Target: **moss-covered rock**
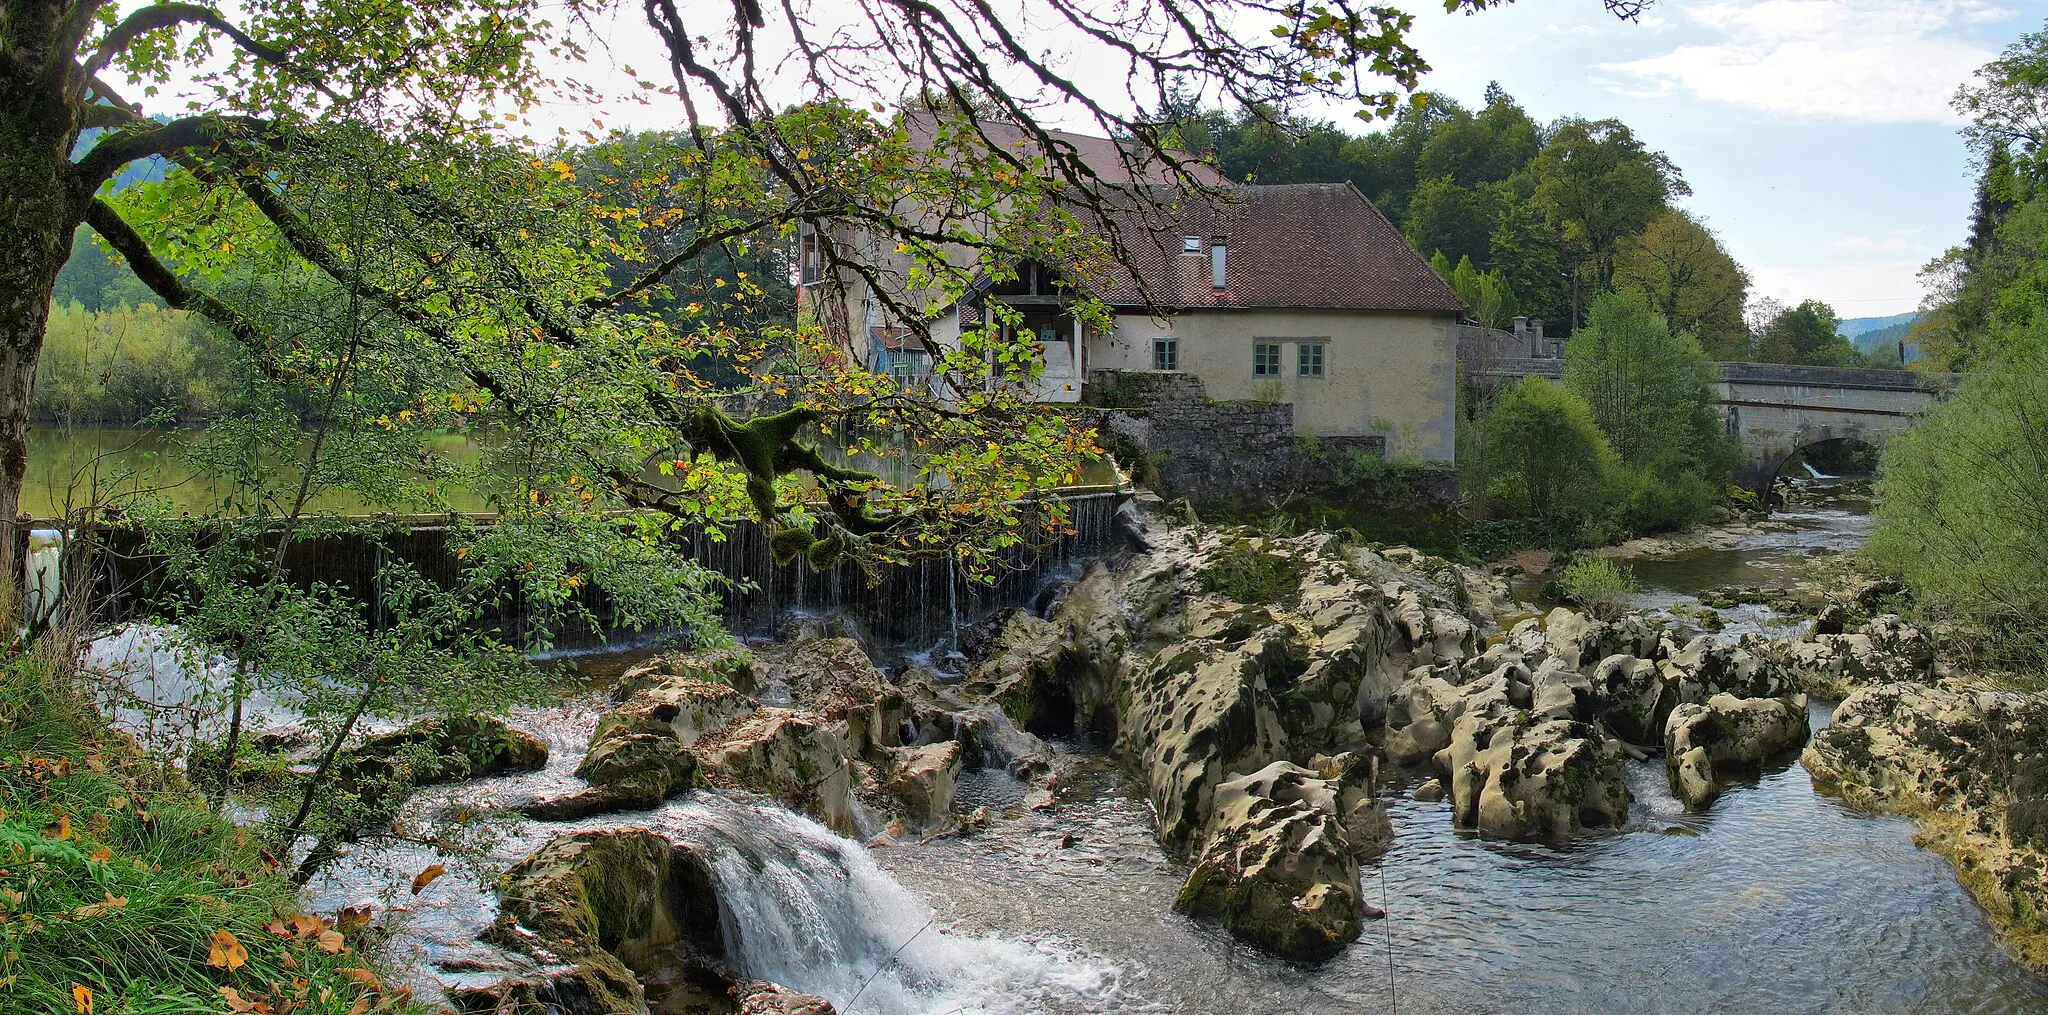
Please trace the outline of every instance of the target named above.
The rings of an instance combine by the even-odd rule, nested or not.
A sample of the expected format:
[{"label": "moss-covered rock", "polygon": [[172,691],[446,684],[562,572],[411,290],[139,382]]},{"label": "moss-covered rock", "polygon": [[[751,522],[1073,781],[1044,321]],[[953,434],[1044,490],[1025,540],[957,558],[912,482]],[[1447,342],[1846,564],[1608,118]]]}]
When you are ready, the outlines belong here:
[{"label": "moss-covered rock", "polygon": [[782,708],[764,708],[700,739],[692,748],[706,776],[715,784],[733,785],[771,796],[845,834],[853,833],[853,782],[846,725],[815,712]]},{"label": "moss-covered rock", "polygon": [[1225,781],[1216,788],[1213,814],[1205,829],[1195,865],[1174,902],[1177,912],[1215,919],[1242,941],[1290,958],[1317,962],[1331,957],[1359,935],[1358,865],[1343,824],[1340,783],[1286,762],[1276,762],[1248,775]]},{"label": "moss-covered rock", "polygon": [[[556,838],[503,875],[499,886],[503,912],[491,935],[501,943],[529,951],[549,963],[570,967],[547,976],[508,981],[489,991],[473,992],[462,1001],[470,1010],[493,1010],[485,1001],[502,1000],[594,1015],[645,1015],[654,1007],[663,1012],[730,1012],[732,979],[718,961],[723,949],[717,903],[708,865],[692,851],[643,828],[580,833]],[[650,991],[658,1003],[650,1007]]]},{"label": "moss-covered rock", "polygon": [[1772,758],[1782,758],[1804,745],[1809,731],[1806,696],[1755,699],[1716,694],[1703,704],[1688,703],[1677,706],[1669,715],[1663,740],[1672,789],[1688,809],[1700,810],[1717,797],[1724,782],[1733,777],[1753,774]]}]

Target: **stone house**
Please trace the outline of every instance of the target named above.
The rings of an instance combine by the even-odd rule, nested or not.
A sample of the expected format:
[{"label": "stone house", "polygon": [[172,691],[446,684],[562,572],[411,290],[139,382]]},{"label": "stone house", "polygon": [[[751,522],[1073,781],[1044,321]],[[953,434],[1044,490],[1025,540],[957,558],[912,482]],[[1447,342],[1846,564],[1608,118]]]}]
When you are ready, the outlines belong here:
[{"label": "stone house", "polygon": [[[1112,141],[1074,136],[1067,138],[1110,181],[1145,199],[1103,225],[1117,230],[1124,252],[1095,278],[1066,280],[1031,261],[1018,265],[1016,280],[978,282],[966,297],[935,312],[925,323],[931,340],[944,349],[963,331],[993,320],[987,304],[999,301],[1018,311],[1044,352],[1044,368],[1031,393],[1043,402],[1103,404],[1089,388],[1117,387],[1128,373],[1180,374],[1200,385],[1172,385],[1209,401],[1291,405],[1293,436],[1325,437],[1439,464],[1453,460],[1459,299],[1370,201],[1349,185],[1229,185],[1213,179],[1214,198],[1183,198],[1118,159]],[[910,330],[887,316],[864,278],[822,279],[811,236],[805,235],[799,261],[805,287],[848,353],[872,369],[914,378],[929,370],[929,360]],[[1077,286],[1109,306],[1114,321],[1107,329],[1085,324],[1068,309]],[[864,251],[877,279],[909,277],[908,265],[893,265],[888,250]],[[858,249],[863,237],[834,233],[833,242]]]}]

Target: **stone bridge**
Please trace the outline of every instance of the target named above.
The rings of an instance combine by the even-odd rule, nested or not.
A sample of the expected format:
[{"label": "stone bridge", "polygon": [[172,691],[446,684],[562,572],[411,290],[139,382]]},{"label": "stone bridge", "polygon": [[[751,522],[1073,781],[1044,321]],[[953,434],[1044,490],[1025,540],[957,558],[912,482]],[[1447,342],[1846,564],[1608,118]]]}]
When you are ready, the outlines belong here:
[{"label": "stone bridge", "polygon": [[[1950,374],[1736,362],[1720,363],[1719,395],[1729,433],[1739,440],[1747,459],[1734,478],[1745,487],[1762,491],[1774,480],[1782,463],[1795,452],[1831,440],[1854,440],[1878,448],[1909,427],[1928,406],[1954,388],[1958,376]],[[1536,359],[1494,359],[1468,371],[1473,380],[1496,384],[1530,375],[1562,379],[1564,360],[1555,358]]]}]

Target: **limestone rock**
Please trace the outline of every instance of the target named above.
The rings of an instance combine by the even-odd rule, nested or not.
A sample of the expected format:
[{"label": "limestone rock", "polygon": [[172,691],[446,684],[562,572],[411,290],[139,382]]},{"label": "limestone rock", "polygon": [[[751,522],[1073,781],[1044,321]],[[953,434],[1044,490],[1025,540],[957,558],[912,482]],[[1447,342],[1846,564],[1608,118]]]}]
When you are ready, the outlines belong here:
[{"label": "limestone rock", "polygon": [[765,981],[756,980],[743,982],[733,988],[733,995],[738,1004],[737,1015],[835,1015],[835,1008],[824,998],[799,992]]},{"label": "limestone rock", "polygon": [[1049,618],[1039,618],[1021,610],[1014,613],[984,651],[970,676],[969,688],[974,694],[994,700],[1016,724],[1040,736],[1066,736],[1089,729],[1113,728],[1116,687],[1131,633],[1119,600],[1114,576],[1098,563],[1061,597]]},{"label": "limestone rock", "polygon": [[1436,802],[1442,800],[1445,794],[1444,786],[1439,779],[1431,778],[1416,786],[1412,794],[1413,799],[1419,802]]},{"label": "limestone rock", "polygon": [[661,674],[658,683],[651,674],[640,677],[644,685],[598,721],[589,750],[576,768],[576,775],[591,784],[587,790],[565,796],[535,801],[522,808],[526,816],[541,820],[569,820],[607,811],[650,808],[695,784],[699,765],[688,747],[705,733],[753,710],[755,702],[726,685],[673,674]]},{"label": "limestone rock", "polygon": [[1468,711],[1455,725],[1451,744],[1443,754],[1449,774],[1454,820],[1458,825],[1501,837],[1560,836],[1591,826],[1616,825],[1626,820],[1630,799],[1620,750],[1589,724],[1563,719],[1539,719],[1527,713],[1513,710],[1495,714]]},{"label": "limestone rock", "polygon": [[1912,814],[1919,819],[1922,843],[1944,854],[1955,864],[1960,882],[1974,895],[2022,963],[2048,971],[2048,698],[2019,692],[1967,691],[1899,683],[1855,689],[1837,708],[1833,723],[1817,733],[1801,757],[1817,787],[1861,808]]},{"label": "limestone rock", "polygon": [[1596,665],[1590,679],[1591,717],[1605,723],[1615,735],[1632,744],[1651,744],[1660,739],[1664,720],[1675,703],[1676,692],[1666,684],[1655,662],[1634,656],[1617,654],[1605,658]]},{"label": "limestone rock", "polygon": [[625,669],[612,691],[614,700],[624,701],[640,691],[670,683],[679,679],[724,685],[742,694],[752,694],[760,682],[754,655],[744,647],[735,647],[664,653]]},{"label": "limestone rock", "polygon": [[1215,788],[1236,773],[1257,770],[1285,756],[1286,741],[1268,680],[1284,680],[1299,663],[1299,644],[1293,632],[1276,624],[1232,649],[1210,641],[1190,641],[1170,646],[1125,682],[1119,737],[1124,758],[1143,776],[1159,821],[1162,840],[1180,846],[1199,833],[1206,822]]},{"label": "limestone rock", "polygon": [[1674,792],[1689,809],[1702,809],[1718,795],[1720,782],[1736,774],[1752,774],[1772,758],[1785,755],[1804,744],[1808,730],[1807,702],[1803,694],[1777,698],[1740,698],[1727,694],[1716,694],[1703,704],[1685,703],[1674,708],[1667,721],[1664,740],[1668,768]]},{"label": "limestone rock", "polygon": [[1357,890],[1358,866],[1342,826],[1338,786],[1286,761],[1273,763],[1252,774],[1228,780],[1216,787],[1215,806],[1195,865],[1173,906],[1187,915],[1216,918],[1238,938],[1256,946],[1295,959],[1318,961],[1332,957],[1359,934],[1361,919]]},{"label": "limestone rock", "polygon": [[1895,615],[1882,615],[1848,634],[1817,634],[1803,641],[1781,643],[1776,647],[1779,660],[1788,668],[1801,688],[1812,694],[1832,698],[1846,697],[1854,688],[1900,682],[1927,683],[1933,679],[1934,652],[1928,635]]},{"label": "limestone rock", "polygon": [[951,811],[956,780],[961,769],[962,749],[958,741],[946,741],[920,747],[895,749],[896,763],[888,782],[889,792],[908,809],[912,818],[925,825],[931,825],[944,820]]},{"label": "limestone rock", "polygon": [[814,712],[780,708],[764,708],[700,739],[692,748],[702,768],[712,782],[735,785],[776,798],[844,834],[852,833],[852,781],[845,722],[834,722]]},{"label": "limestone rock", "polygon": [[461,717],[420,721],[397,730],[367,738],[357,746],[341,754],[334,769],[338,783],[358,783],[381,781],[417,786],[541,769],[546,763],[549,749],[538,738],[489,717]]},{"label": "limestone rock", "polygon": [[[501,882],[502,916],[490,935],[500,943],[532,952],[546,963],[569,966],[568,970],[538,979],[509,981],[482,995],[599,1015],[646,1015],[650,1008],[644,983],[656,983],[669,1001],[688,994],[715,1000],[730,989],[717,964],[722,945],[718,908],[707,863],[693,852],[643,828],[580,833],[556,838],[508,871]],[[465,1004],[475,1009],[480,998],[474,995]]]}]

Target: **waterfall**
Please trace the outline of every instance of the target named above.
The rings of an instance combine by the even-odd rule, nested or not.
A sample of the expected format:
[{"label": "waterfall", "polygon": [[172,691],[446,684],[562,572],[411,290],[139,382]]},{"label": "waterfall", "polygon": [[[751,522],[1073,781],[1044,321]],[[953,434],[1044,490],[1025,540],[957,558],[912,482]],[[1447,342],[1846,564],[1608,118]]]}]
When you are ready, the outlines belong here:
[{"label": "waterfall", "polygon": [[1049,998],[1102,1000],[1117,991],[1116,971],[1050,943],[1038,945],[953,933],[935,922],[934,912],[884,872],[865,848],[800,815],[772,805],[750,803],[720,795],[700,793],[663,815],[664,831],[708,852],[719,899],[727,959],[744,973],[828,998],[842,1015],[936,1015],[947,1012],[1038,1011]]},{"label": "waterfall", "polygon": [[62,556],[67,534],[61,530],[37,528],[30,531],[24,569],[24,619],[31,624],[51,619],[59,606],[62,590]]},{"label": "waterfall", "polygon": [[1802,464],[1805,469],[1811,478],[1824,480],[1837,478],[1835,476],[1823,473],[1810,463],[1802,460]]}]

